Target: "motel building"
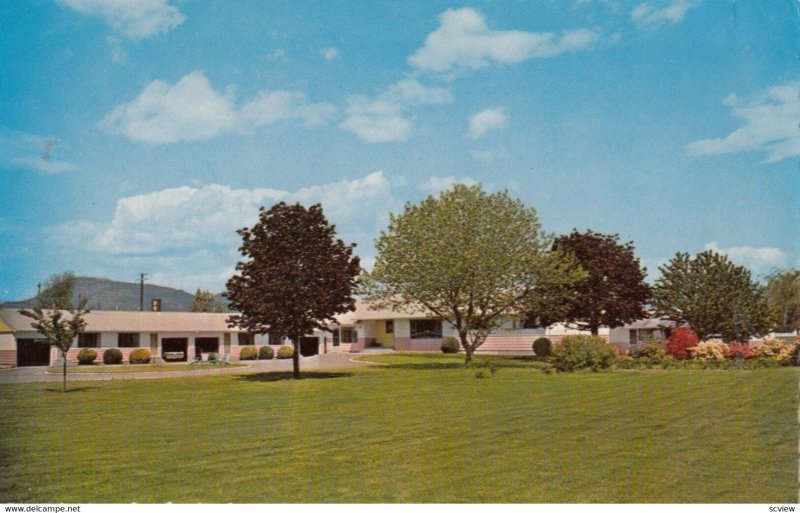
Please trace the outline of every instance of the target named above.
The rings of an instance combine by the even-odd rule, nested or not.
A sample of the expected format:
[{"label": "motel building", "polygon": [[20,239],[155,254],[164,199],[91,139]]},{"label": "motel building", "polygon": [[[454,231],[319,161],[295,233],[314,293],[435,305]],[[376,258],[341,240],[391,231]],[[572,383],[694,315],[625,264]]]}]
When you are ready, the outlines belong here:
[{"label": "motel building", "polygon": [[[243,347],[271,345],[276,348],[292,343],[286,338],[271,334],[253,334],[228,325],[229,313],[204,313],[149,311],[92,311],[85,316],[87,323],[85,332],[76,339],[67,356],[68,363],[77,362],[77,354],[83,348],[95,348],[101,363],[104,349],[117,348],[123,353],[123,362],[128,362],[129,353],[137,348],[148,348],[153,362],[189,362],[208,359],[210,354],[236,362]],[[322,353],[341,352],[357,353],[376,350],[417,351],[439,351],[444,337],[458,337],[453,326],[422,311],[401,311],[373,309],[366,302],[358,302],[355,311],[338,316],[328,331],[318,331],[303,337],[300,342],[300,355],[306,357]],[[56,365],[60,363],[60,352],[40,341],[44,337],[31,327],[32,319],[19,314],[17,309],[0,309],[0,366],[15,367]],[[533,340],[545,336],[557,345],[564,336],[587,333],[558,323],[546,328],[534,328],[521,319],[509,319],[498,329],[492,332],[477,352],[484,353],[531,354]],[[623,350],[635,347],[654,334],[661,335],[669,327],[656,320],[642,320],[620,328],[600,330],[599,335]]]}]

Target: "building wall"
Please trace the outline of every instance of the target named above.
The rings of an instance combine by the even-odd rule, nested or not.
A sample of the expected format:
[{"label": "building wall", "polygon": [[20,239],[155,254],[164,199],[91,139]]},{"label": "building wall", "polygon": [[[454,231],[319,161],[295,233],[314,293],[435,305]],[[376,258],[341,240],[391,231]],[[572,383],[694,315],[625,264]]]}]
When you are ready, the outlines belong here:
[{"label": "building wall", "polygon": [[16,352],[17,354],[16,339],[12,333],[0,333],[0,366],[12,366],[16,365]]}]

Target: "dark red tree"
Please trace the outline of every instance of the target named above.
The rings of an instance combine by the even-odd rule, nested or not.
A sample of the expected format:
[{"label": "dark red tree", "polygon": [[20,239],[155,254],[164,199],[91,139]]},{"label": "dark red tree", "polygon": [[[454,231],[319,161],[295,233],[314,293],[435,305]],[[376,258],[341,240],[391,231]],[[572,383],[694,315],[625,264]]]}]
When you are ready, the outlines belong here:
[{"label": "dark red tree", "polygon": [[299,346],[301,337],[319,329],[325,329],[334,316],[355,309],[354,289],[361,270],[359,258],[353,255],[354,244],[347,245],[337,238],[334,225],[330,225],[319,204],[306,208],[299,204],[289,205],[282,202],[267,210],[262,207],[259,214],[259,222],[251,228],[246,227],[237,231],[244,239],[239,251],[247,259],[237,264],[237,272],[227,283],[227,295],[231,309],[240,314],[231,316],[228,322],[254,333],[270,333],[289,336],[294,344],[293,377],[299,379]]},{"label": "dark red tree", "polygon": [[689,359],[691,356],[689,349],[698,345],[699,341],[698,337],[691,329],[679,327],[672,330],[665,346],[667,353],[677,359]]}]

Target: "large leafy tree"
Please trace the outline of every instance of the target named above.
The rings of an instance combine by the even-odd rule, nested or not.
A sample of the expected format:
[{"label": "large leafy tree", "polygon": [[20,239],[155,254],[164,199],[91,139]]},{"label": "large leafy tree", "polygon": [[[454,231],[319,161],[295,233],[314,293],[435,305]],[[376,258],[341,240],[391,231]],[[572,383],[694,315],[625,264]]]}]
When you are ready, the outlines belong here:
[{"label": "large leafy tree", "polygon": [[754,336],[766,334],[773,328],[774,322],[762,287],[752,280],[750,270],[734,264],[725,256],[712,251],[704,251],[691,258],[687,253],[678,253],[671,261],[660,267],[661,275],[653,287],[653,305],[657,314],[680,323],[687,323],[701,340],[713,335],[722,336],[725,341],[739,340],[745,341]]},{"label": "large leafy tree", "polygon": [[261,207],[258,222],[254,227],[237,230],[244,240],[239,252],[247,259],[237,264],[237,273],[227,282],[227,294],[231,309],[240,313],[230,317],[229,322],[255,333],[272,333],[290,336],[294,344],[293,375],[296,380],[300,378],[299,353],[301,337],[317,329],[325,329],[334,316],[355,309],[355,300],[352,294],[361,270],[358,256],[353,255],[353,245],[347,245],[336,237],[335,227],[329,224],[319,204],[306,208],[299,204],[289,205],[282,202],[267,210]]},{"label": "large leafy tree", "polygon": [[569,235],[558,237],[554,243],[554,249],[573,254],[582,268],[588,272],[588,277],[575,286],[575,295],[566,307],[566,314],[562,320],[576,324],[579,328],[590,330],[593,335],[597,336],[600,326],[617,327],[643,317],[645,313],[644,307],[650,296],[650,289],[644,280],[646,274],[635,254],[632,242],[621,244],[618,235],[607,235],[588,231],[582,234],[576,230]]},{"label": "large leafy tree", "polygon": [[382,232],[376,242],[378,254],[374,268],[367,278],[365,292],[374,306],[398,309],[419,308],[454,325],[469,363],[475,350],[484,342],[489,333],[510,317],[538,310],[558,292],[586,276],[569,256],[549,250],[553,239],[543,231],[535,210],[508,196],[506,192],[488,194],[479,186],[459,185],[435,197],[429,196],[419,204],[407,204],[403,213],[391,216],[389,229]]},{"label": "large leafy tree", "polygon": [[74,273],[70,272],[51,275],[44,284],[42,292],[37,296],[36,307],[44,309],[71,309],[76,280]]},{"label": "large leafy tree", "polygon": [[213,293],[209,291],[200,289],[198,288],[190,304],[190,312],[206,312],[221,313],[225,311],[225,307],[222,302],[215,298]]},{"label": "large leafy tree", "polygon": [[800,269],[790,269],[776,272],[768,276],[765,293],[776,320],[776,329],[783,331],[800,330]]},{"label": "large leafy tree", "polygon": [[67,354],[73,343],[74,339],[84,332],[86,325],[84,317],[89,311],[86,307],[87,299],[82,297],[77,307],[64,310],[59,309],[45,310],[38,307],[31,310],[19,310],[20,314],[34,320],[30,325],[45,337],[41,342],[57,348],[60,352],[63,365],[63,391],[67,392]]}]

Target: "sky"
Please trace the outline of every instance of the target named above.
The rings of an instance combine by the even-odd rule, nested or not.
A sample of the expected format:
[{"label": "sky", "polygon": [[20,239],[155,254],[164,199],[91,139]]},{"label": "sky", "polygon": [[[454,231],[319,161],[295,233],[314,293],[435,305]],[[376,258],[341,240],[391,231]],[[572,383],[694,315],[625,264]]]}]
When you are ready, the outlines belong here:
[{"label": "sky", "polygon": [[798,1],[739,2],[734,0],[601,0],[448,2],[372,1],[33,0],[0,3],[0,278],[0,301],[30,297],[49,275],[65,271],[132,282],[145,272],[151,284],[222,291],[239,258],[237,229],[255,224],[259,207],[281,202],[321,203],[327,216],[369,269],[375,258],[374,239],[403,206],[461,183],[481,183],[487,191],[505,190],[536,210],[546,231],[556,234],[589,229],[633,242],[650,281],[676,252],[719,251],[760,277],[775,270],[800,266],[800,10]]}]

